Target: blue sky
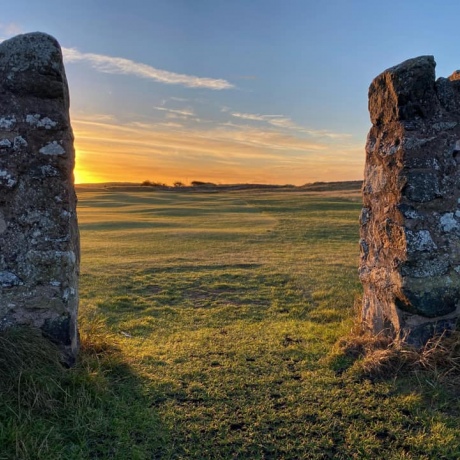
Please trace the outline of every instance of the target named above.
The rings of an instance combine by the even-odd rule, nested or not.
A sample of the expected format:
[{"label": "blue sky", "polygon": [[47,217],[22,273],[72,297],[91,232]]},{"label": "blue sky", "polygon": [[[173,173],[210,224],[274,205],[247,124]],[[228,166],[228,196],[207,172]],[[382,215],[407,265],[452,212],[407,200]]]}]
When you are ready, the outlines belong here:
[{"label": "blue sky", "polygon": [[425,54],[435,55],[438,76],[447,76],[460,67],[459,34],[460,3],[448,0],[441,2],[426,1],[322,0],[150,0],[82,0],[71,2],[52,0],[16,0],[1,6],[0,38],[38,30],[55,35],[63,48],[71,95],[71,115],[76,138],[77,160],[76,181],[141,181],[146,179],[164,182],[202,180],[221,182],[305,183],[316,181],[350,180],[362,178],[365,137],[370,126],[367,108],[367,90],[372,79],[383,70],[406,59]]}]

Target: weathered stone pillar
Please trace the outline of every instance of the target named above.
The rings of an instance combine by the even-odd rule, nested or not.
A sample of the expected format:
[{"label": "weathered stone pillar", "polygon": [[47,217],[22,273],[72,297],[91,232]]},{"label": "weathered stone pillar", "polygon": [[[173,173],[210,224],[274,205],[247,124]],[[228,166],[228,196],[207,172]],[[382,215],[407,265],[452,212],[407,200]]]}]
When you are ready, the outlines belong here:
[{"label": "weathered stone pillar", "polygon": [[435,79],[435,62],[433,56],[422,56],[402,63],[385,71],[374,79],[369,90],[369,108],[372,125],[367,139],[365,174],[363,189],[363,208],[361,216],[361,253],[360,276],[364,289],[362,320],[374,333],[384,333],[405,339],[410,344],[421,345],[433,334],[455,327],[460,308],[460,78],[458,71],[448,78]]},{"label": "weathered stone pillar", "polygon": [[76,214],[76,198],[73,181],[74,156],[73,137],[69,115],[69,95],[60,46],[54,38],[42,33],[31,33],[15,37],[0,44],[0,330],[15,325],[25,325],[38,328],[61,349],[63,362],[71,365],[75,360],[78,349],[77,315],[78,303],[79,238]]}]

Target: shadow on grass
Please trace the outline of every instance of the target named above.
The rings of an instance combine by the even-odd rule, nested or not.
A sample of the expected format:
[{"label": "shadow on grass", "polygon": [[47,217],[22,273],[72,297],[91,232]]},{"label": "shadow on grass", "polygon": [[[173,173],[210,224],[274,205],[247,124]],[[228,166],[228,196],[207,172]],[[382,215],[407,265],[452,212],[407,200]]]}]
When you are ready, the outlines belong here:
[{"label": "shadow on grass", "polygon": [[96,335],[94,327],[82,337],[82,348],[78,365],[72,369],[65,369],[60,365],[57,350],[37,333],[27,329],[18,329],[2,332],[0,338],[0,459],[119,459],[168,458],[164,448],[167,444],[168,435],[155,411],[150,407],[139,376],[135,374],[124,358],[112,337]]},{"label": "shadow on grass", "polygon": [[151,268],[143,270],[143,273],[147,274],[170,273],[174,273],[208,271],[223,271],[225,272],[235,270],[246,270],[257,269],[263,266],[262,264],[250,263],[242,263],[238,264],[211,264],[199,265],[189,264],[169,266],[156,266],[155,268]]},{"label": "shadow on grass", "polygon": [[155,318],[155,327],[163,327],[168,330],[178,324],[188,328],[193,321],[203,327],[223,327],[243,320],[252,323],[274,318],[279,315],[286,319],[296,319],[305,318],[310,307],[304,292],[289,275],[280,272],[264,270],[260,264],[205,265],[195,266],[186,264],[173,267],[161,267],[157,269],[146,269],[133,272],[112,290],[110,297],[95,303],[98,309],[104,317],[109,327],[126,327],[127,320],[132,326],[134,321],[141,323]]}]

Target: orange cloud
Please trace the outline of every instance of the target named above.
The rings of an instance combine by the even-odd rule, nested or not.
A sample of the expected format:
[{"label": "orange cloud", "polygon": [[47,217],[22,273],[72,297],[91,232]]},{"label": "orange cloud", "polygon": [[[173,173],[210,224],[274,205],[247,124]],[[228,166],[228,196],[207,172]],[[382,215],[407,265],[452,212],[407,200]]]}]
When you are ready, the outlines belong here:
[{"label": "orange cloud", "polygon": [[118,181],[140,182],[146,179],[170,183],[179,180],[186,182],[194,180],[205,180],[224,183],[246,182],[303,184],[307,182],[323,180],[350,180],[362,177],[363,159],[362,147],[338,142],[332,138],[319,142],[291,132],[225,124],[208,129],[193,129],[184,127],[181,123],[148,123],[134,122],[126,124],[118,124],[109,116],[99,115],[95,117],[77,117],[72,121],[76,139],[75,143],[77,152],[76,183]]}]

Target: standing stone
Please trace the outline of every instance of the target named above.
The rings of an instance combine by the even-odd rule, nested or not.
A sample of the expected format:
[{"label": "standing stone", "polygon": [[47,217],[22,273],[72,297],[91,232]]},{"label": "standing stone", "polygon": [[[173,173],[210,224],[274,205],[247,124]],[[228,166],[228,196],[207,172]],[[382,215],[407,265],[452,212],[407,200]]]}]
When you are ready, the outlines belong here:
[{"label": "standing stone", "polygon": [[76,213],[76,198],[73,181],[74,156],[73,137],[69,115],[69,94],[60,46],[54,38],[41,32],[16,36],[0,44],[0,330],[16,325],[24,325],[40,329],[43,334],[59,346],[63,362],[69,365],[74,363],[78,349],[77,312],[78,304],[79,237]]},{"label": "standing stone", "polygon": [[362,319],[365,326],[375,333],[381,333],[400,338],[411,344],[419,346],[436,333],[454,328],[460,311],[460,75],[457,71],[451,77],[435,79],[435,62],[433,56],[422,56],[402,63],[385,71],[374,79],[369,90],[369,108],[372,125],[367,139],[365,174],[363,189],[363,207],[360,220],[361,228],[361,251],[360,276],[364,289]]}]

